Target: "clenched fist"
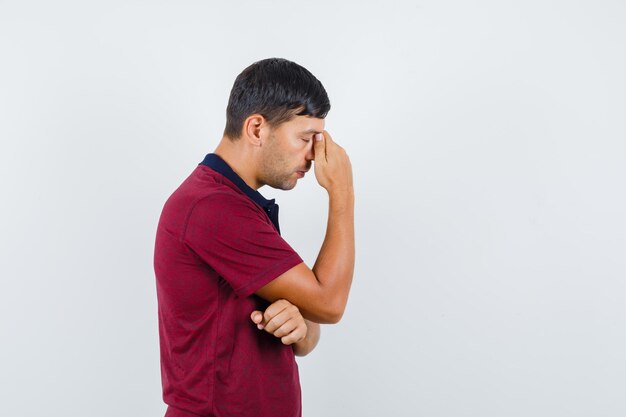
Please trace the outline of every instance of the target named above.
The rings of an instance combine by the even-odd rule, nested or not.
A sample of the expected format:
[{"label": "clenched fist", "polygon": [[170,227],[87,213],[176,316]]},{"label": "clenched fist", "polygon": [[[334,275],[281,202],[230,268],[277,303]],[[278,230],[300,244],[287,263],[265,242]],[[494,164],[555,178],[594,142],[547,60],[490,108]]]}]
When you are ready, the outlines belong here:
[{"label": "clenched fist", "polygon": [[281,338],[282,344],[289,345],[301,341],[307,336],[307,326],[297,306],[284,299],[279,299],[269,306],[263,313],[257,310],[253,311],[250,317],[259,329],[265,329],[265,331],[275,336]]}]

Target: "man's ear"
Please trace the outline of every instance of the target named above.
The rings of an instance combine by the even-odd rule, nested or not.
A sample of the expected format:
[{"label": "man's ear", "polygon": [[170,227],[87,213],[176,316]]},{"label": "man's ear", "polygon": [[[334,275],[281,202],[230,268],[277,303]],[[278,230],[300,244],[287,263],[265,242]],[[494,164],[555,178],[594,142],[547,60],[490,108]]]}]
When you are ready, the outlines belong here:
[{"label": "man's ear", "polygon": [[262,143],[265,139],[267,128],[267,123],[265,119],[262,115],[258,114],[255,114],[248,116],[244,122],[243,128],[242,130],[244,139],[246,140],[254,146],[262,146]]}]

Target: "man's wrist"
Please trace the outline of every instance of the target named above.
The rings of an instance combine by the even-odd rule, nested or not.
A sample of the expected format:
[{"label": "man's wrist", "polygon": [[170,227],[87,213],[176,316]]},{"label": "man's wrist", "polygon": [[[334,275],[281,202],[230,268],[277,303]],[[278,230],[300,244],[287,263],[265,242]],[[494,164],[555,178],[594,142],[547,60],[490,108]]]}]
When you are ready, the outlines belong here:
[{"label": "man's wrist", "polygon": [[342,211],[348,210],[351,211],[354,209],[354,194],[352,190],[348,188],[338,189],[340,188],[336,188],[329,192],[329,204],[331,209]]},{"label": "man's wrist", "polygon": [[352,186],[348,185],[344,186],[336,186],[327,190],[328,194],[330,198],[354,198],[354,190]]}]

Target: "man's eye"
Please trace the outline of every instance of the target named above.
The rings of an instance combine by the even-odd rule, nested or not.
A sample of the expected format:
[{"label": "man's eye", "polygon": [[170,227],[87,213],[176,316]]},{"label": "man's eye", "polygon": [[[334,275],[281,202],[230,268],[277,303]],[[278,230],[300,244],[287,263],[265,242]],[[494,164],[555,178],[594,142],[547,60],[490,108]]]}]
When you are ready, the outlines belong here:
[{"label": "man's eye", "polygon": [[306,142],[310,142],[311,139],[303,138],[300,139]]}]

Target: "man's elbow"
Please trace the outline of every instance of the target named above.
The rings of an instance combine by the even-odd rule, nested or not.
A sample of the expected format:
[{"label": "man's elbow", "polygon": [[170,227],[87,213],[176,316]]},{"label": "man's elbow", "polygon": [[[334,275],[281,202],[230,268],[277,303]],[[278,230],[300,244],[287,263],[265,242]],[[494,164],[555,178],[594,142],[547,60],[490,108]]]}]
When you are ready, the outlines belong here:
[{"label": "man's elbow", "polygon": [[328,324],[337,324],[342,318],[344,314],[346,306],[346,302],[342,300],[337,300],[330,305],[332,306],[327,313]]},{"label": "man's elbow", "polygon": [[345,310],[345,306],[346,308],[345,304],[337,313],[335,317],[333,318],[335,319],[334,324],[339,323],[343,317]]},{"label": "man's elbow", "polygon": [[319,291],[314,298],[310,300],[311,302],[304,311],[301,309],[306,319],[322,324],[337,324],[342,318],[346,307],[347,301],[346,297],[338,295],[335,291],[320,286]]},{"label": "man's elbow", "polygon": [[341,319],[343,315],[345,309],[345,305],[343,306],[337,304],[331,303],[321,303],[315,311],[311,311],[308,315],[306,312],[302,311],[304,317],[309,320],[322,324],[334,324],[338,323]]}]

